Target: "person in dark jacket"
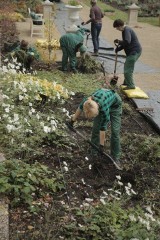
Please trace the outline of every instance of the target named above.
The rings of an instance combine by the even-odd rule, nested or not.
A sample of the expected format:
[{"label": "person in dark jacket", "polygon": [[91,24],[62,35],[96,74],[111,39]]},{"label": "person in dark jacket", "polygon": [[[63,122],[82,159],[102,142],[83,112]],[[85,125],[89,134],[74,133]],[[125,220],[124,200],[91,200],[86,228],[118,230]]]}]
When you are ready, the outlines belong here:
[{"label": "person in dark jacket", "polygon": [[90,1],[92,8],[91,6],[90,13],[90,19],[87,21],[82,23],[82,25],[87,25],[85,24],[91,23],[91,33],[92,39],[94,50],[94,55],[98,55],[99,45],[99,36],[101,31],[102,25],[102,19],[104,16],[104,15],[101,10],[97,5],[97,0],[92,0]]},{"label": "person in dark jacket", "polygon": [[122,40],[115,39],[114,42],[114,43],[118,45],[115,51],[117,52],[123,50],[125,51],[126,56],[126,60],[124,66],[124,83],[121,85],[126,85],[126,87],[122,89],[125,89],[123,90],[135,89],[135,84],[133,78],[134,67],[136,62],[140,56],[142,51],[142,48],[140,43],[135,32],[134,33],[133,29],[125,25],[123,21],[120,19],[114,20],[113,27],[122,32]]},{"label": "person in dark jacket", "polygon": [[10,54],[10,55],[12,58],[16,58],[18,63],[21,63],[21,71],[24,67],[26,70],[30,70],[31,66],[31,65],[36,58],[37,61],[40,57],[39,54],[36,50],[36,49],[28,45],[30,44],[25,40],[21,40],[20,45],[15,48]]},{"label": "person in dark jacket", "polygon": [[63,55],[62,56],[62,71],[67,71],[68,59],[69,57],[69,59],[71,70],[72,71],[75,73],[77,72],[76,65],[77,63],[76,54],[79,50],[81,54],[85,53],[87,49],[86,48],[83,44],[85,32],[85,30],[81,28],[80,28],[74,33],[67,33],[60,38],[60,44],[62,51]]},{"label": "person in dark jacket", "polygon": [[105,132],[107,128],[108,123],[111,122],[111,138],[110,143],[111,155],[114,160],[117,164],[118,165],[120,165],[119,159],[121,154],[120,139],[121,116],[122,112],[122,101],[120,97],[114,90],[101,88],[102,89],[99,89],[93,93],[88,97],[83,99],[75,113],[71,117],[70,125],[73,127],[75,121],[76,121],[83,111],[86,118],[94,118],[94,121],[92,131],[91,142],[93,143],[100,148],[102,152],[104,147],[105,141]]}]

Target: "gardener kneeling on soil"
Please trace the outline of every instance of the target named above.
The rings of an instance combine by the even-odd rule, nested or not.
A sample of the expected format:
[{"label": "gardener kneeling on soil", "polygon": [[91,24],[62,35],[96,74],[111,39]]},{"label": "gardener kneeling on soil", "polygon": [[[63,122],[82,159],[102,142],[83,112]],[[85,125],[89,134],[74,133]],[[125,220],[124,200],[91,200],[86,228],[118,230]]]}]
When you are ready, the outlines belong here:
[{"label": "gardener kneeling on soil", "polygon": [[[72,128],[74,124],[74,123],[78,118],[82,112],[83,111],[86,118],[91,119],[89,118],[94,118],[91,140],[92,143],[99,147],[99,148],[102,153],[104,149],[105,139],[105,132],[107,128],[108,123],[111,122],[111,133],[110,146],[111,156],[120,168],[120,163],[119,161],[121,149],[120,144],[120,132],[121,122],[122,106],[122,102],[121,98],[114,90],[101,88],[94,92],[92,95],[87,98],[83,99],[75,113],[71,117],[71,119],[69,123]],[[93,152],[94,154],[94,149]]]},{"label": "gardener kneeling on soil", "polygon": [[63,55],[62,56],[62,71],[67,71],[68,59],[69,57],[70,67],[72,72],[77,73],[77,71],[76,67],[77,63],[76,53],[79,51],[81,55],[84,55],[87,49],[83,44],[84,38],[84,36],[86,31],[84,28],[80,28],[74,33],[68,33],[64,35],[60,38],[60,44],[62,51]]},{"label": "gardener kneeling on soil", "polygon": [[35,59],[39,60],[39,55],[37,51],[33,47],[29,46],[28,42],[24,40],[23,39],[20,43],[20,45],[14,49],[12,53],[10,54],[12,58],[16,58],[18,62],[22,64],[22,67],[21,69],[22,71],[24,67],[27,71],[30,70],[31,66],[31,65]]}]

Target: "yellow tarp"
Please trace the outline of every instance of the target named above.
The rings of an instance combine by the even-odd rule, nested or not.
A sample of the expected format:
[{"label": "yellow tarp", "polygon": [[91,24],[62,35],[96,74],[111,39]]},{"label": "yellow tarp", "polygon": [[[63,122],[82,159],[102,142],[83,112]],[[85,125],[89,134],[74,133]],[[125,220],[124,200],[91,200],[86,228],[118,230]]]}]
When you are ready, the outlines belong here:
[{"label": "yellow tarp", "polygon": [[137,87],[134,89],[127,90],[123,90],[123,88],[127,87],[125,86],[121,86],[121,89],[124,94],[127,95],[128,98],[135,98],[144,99],[148,99],[149,98],[147,94],[142,90],[138,87]]}]

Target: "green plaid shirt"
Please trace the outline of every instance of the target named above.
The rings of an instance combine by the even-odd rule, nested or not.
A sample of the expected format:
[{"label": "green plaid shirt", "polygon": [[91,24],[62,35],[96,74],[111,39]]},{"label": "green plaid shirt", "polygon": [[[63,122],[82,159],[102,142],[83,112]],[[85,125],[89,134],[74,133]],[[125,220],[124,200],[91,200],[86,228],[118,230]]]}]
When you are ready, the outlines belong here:
[{"label": "green plaid shirt", "polygon": [[[98,103],[99,107],[99,113],[101,117],[100,126],[100,130],[105,131],[107,127],[108,122],[109,124],[110,118],[110,107],[114,104],[116,99],[116,95],[114,91],[113,90],[105,89],[99,89],[91,95],[92,99],[96,102]],[[79,106],[80,110],[84,111],[83,110],[83,106],[84,102],[89,98],[84,98],[80,104]]]}]

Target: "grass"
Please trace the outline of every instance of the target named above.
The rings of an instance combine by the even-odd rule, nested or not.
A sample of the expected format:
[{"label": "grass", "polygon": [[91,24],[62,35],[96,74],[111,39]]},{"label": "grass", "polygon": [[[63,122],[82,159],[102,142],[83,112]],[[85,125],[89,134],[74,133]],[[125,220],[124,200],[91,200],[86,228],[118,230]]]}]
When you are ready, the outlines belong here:
[{"label": "grass", "polygon": [[[128,13],[126,12],[124,12],[114,8],[111,6],[102,2],[98,2],[98,6],[100,7],[103,12],[108,12],[108,10],[115,10],[115,13],[112,15],[107,15],[110,19],[114,20],[118,19],[122,19],[125,22],[127,22],[128,17]],[[160,26],[160,22],[159,17],[138,17],[138,22],[148,23],[149,24],[155,26]],[[87,0],[85,2],[86,5],[90,6],[90,2],[91,1]]]},{"label": "grass", "polygon": [[138,17],[138,22],[142,22],[150,24],[154,26],[159,26],[160,28],[160,17]]},{"label": "grass", "polygon": [[[53,76],[53,72],[42,71],[37,73],[37,77],[38,77],[41,79],[46,79],[49,81],[55,81],[60,84],[61,84],[70,91],[75,92],[82,92],[86,95],[88,95],[95,91],[95,89],[101,88],[102,86],[103,80],[104,82],[103,77],[101,78],[100,79],[99,74],[80,74],[82,73],[74,74],[68,74],[58,71],[54,72],[54,78]],[[78,90],[77,88],[78,85]]]}]

